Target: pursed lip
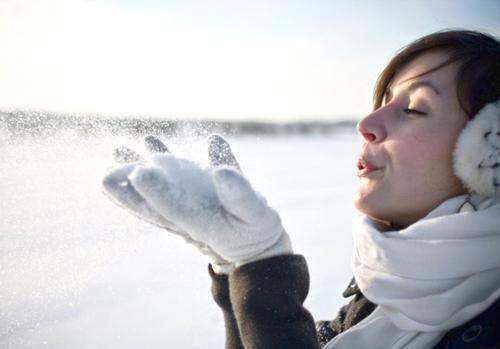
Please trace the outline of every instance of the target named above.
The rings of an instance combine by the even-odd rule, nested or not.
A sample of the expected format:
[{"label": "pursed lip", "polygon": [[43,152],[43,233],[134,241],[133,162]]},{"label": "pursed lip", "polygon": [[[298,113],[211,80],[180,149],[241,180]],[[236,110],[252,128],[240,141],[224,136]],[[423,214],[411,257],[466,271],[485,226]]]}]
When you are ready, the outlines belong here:
[{"label": "pursed lip", "polygon": [[360,177],[364,177],[371,173],[380,169],[380,167],[378,167],[367,160],[362,156],[361,155],[358,159],[357,164],[357,176]]}]

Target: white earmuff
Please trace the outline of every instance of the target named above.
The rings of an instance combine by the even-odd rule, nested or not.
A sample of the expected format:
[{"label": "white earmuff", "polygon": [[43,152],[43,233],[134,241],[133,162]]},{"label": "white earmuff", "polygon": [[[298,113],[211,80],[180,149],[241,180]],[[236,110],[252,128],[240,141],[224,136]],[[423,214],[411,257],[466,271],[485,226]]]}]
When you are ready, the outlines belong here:
[{"label": "white earmuff", "polygon": [[458,138],[454,154],[454,169],[455,173],[469,191],[488,197],[500,196],[500,99],[499,101],[485,105],[472,120],[470,120],[462,131]]}]

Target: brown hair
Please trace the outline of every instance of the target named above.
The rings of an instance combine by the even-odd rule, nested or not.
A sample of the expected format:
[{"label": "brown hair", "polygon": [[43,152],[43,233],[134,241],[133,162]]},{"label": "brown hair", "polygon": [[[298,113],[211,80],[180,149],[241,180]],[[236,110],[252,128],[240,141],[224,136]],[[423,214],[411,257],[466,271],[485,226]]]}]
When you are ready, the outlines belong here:
[{"label": "brown hair", "polygon": [[481,32],[466,30],[447,30],[433,33],[420,38],[399,50],[382,72],[378,78],[375,86],[373,98],[374,111],[382,105],[384,96],[393,78],[405,65],[418,56],[430,50],[443,50],[448,53],[448,59],[442,63],[421,75],[434,71],[453,62],[459,62],[459,69],[457,75],[457,97],[462,109],[472,118],[484,105],[500,99],[500,41],[494,37]]}]

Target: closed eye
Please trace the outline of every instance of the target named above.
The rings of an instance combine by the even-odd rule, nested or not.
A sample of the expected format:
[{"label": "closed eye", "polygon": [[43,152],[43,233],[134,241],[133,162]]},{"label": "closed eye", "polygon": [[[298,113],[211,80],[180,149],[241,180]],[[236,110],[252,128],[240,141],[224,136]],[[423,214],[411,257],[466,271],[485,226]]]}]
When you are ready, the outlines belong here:
[{"label": "closed eye", "polygon": [[408,114],[425,115],[426,115],[426,113],[418,110],[408,108],[404,108],[406,109],[403,109],[404,113]]}]

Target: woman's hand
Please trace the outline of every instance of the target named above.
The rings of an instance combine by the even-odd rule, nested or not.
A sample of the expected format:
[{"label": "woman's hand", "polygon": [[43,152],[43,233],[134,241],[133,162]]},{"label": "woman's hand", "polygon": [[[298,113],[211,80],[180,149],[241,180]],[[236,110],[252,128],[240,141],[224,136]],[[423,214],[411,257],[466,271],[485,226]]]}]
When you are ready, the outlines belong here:
[{"label": "woman's hand", "polygon": [[255,191],[239,170],[239,166],[227,142],[221,136],[213,135],[208,138],[208,153],[211,166],[207,168],[202,168],[194,162],[173,156],[158,138],[148,136],[145,140],[147,148],[154,153],[146,160],[130,149],[120,148],[115,151],[115,159],[124,164],[110,172],[103,180],[104,191],[114,202],[150,223],[157,225],[183,237],[213,259],[216,272],[228,272],[236,266],[275,255],[291,253],[292,249],[290,241],[282,225],[278,213],[268,206],[265,199]]}]

